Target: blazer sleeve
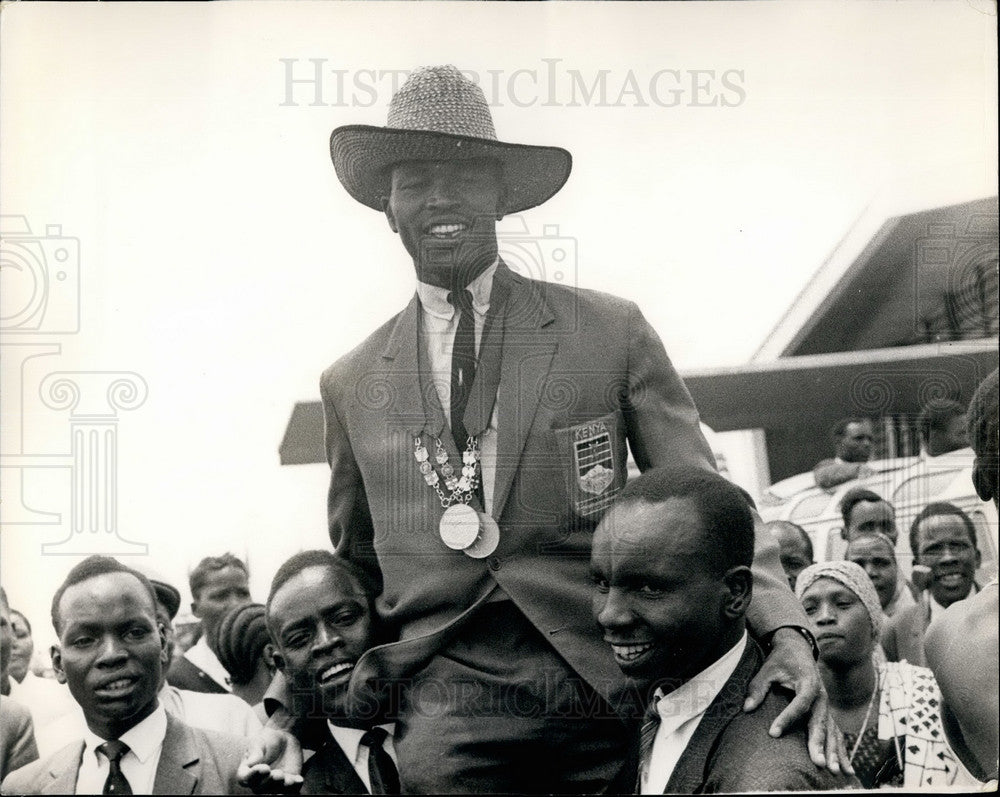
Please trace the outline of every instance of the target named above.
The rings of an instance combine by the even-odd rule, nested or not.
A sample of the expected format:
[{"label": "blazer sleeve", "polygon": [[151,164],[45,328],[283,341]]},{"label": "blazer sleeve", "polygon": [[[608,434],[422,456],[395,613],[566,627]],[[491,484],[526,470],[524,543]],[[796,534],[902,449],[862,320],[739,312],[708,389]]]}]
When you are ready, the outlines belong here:
[{"label": "blazer sleeve", "polygon": [[336,376],[331,369],[322,374],[320,386],[324,418],[326,456],[331,469],[328,497],[328,525],[331,541],[337,554],[355,562],[369,572],[380,586],[381,581],[373,543],[373,524],[361,473],[352,450],[351,444],[337,408],[335,396]]},{"label": "blazer sleeve", "polygon": [[[688,391],[671,363],[662,343],[636,305],[630,305],[629,331],[628,388],[623,410],[630,447],[640,472],[655,466],[684,464],[696,468],[715,469],[714,457],[700,429],[698,413]],[[792,592],[780,564],[778,544],[771,536],[760,532],[760,517],[754,512],[756,526],[753,593],[753,598],[747,617],[752,630],[759,638],[784,625],[808,627],[808,623],[799,603]]]},{"label": "blazer sleeve", "polygon": [[1,710],[7,715],[2,720],[2,738],[0,742],[2,746],[2,760],[0,760],[0,778],[38,759],[38,754],[30,712],[22,706],[13,704],[8,700],[4,700]]}]

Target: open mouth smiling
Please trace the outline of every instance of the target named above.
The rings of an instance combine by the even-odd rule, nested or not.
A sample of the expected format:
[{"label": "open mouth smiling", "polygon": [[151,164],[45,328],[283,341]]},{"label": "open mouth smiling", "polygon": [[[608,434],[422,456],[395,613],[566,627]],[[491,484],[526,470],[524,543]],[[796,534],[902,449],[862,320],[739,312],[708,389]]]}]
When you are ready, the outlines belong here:
[{"label": "open mouth smiling", "polygon": [[429,236],[440,239],[447,239],[454,238],[468,229],[468,225],[461,222],[455,222],[453,223],[436,223],[428,226],[425,231]]},{"label": "open mouth smiling", "polygon": [[652,643],[624,644],[611,643],[612,650],[615,656],[620,662],[627,663],[633,662],[649,651],[654,647]]},{"label": "open mouth smiling", "polygon": [[323,670],[318,674],[317,678],[320,684],[326,684],[336,679],[340,676],[353,670],[355,666],[355,662],[351,661],[344,661],[335,664]]}]

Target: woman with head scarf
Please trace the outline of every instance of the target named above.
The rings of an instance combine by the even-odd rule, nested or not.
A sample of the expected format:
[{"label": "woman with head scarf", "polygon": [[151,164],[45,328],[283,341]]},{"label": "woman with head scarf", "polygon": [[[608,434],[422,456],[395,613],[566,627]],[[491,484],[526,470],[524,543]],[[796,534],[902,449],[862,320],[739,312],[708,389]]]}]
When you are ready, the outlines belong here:
[{"label": "woman with head scarf", "polygon": [[959,771],[959,763],[945,741],[938,709],[940,701],[938,687],[930,670],[903,662],[888,663],[878,654],[883,615],[878,594],[864,569],[851,561],[814,563],[799,575],[795,590],[811,623],[820,652],[819,665],[833,715],[845,738],[845,744],[857,777],[865,788],[894,787],[929,788],[953,785]]}]

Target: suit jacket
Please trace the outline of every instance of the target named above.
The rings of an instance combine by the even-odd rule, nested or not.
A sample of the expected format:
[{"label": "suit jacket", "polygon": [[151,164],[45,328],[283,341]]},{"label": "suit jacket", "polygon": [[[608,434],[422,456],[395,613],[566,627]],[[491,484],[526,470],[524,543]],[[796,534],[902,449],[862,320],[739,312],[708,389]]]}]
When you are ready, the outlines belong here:
[{"label": "suit jacket", "polygon": [[33,729],[32,717],[28,708],[6,696],[0,696],[0,778],[13,771],[37,759],[38,755]]},{"label": "suit jacket", "polygon": [[[749,683],[763,664],[763,654],[755,642],[750,640],[735,670],[706,711],[668,780],[664,793],[736,793],[758,791],[824,791],[858,787],[857,779],[833,776],[828,770],[816,767],[808,756],[805,726],[800,726],[778,738],[772,738],[768,732],[771,723],[788,704],[788,696],[770,691],[761,706],[747,715],[742,709]],[[637,737],[631,747],[621,774],[610,786],[609,792],[630,793],[635,791],[639,760],[639,746]]]},{"label": "suit jacket", "polygon": [[181,656],[172,663],[167,674],[167,682],[172,686],[185,690],[196,692],[219,694],[230,694],[226,689],[215,681],[209,674],[185,657]]},{"label": "suit jacket", "polygon": [[[715,467],[690,397],[656,335],[634,303],[604,294],[526,279],[500,264],[494,277],[491,314],[505,292],[506,303],[480,344],[480,363],[489,363],[491,348],[500,350],[496,399],[498,435],[492,514],[500,526],[500,547],[486,559],[474,559],[444,546],[437,530],[443,509],[414,462],[414,436],[420,434],[431,451],[430,435],[439,435],[452,463],[462,462],[432,385],[420,369],[419,301],[416,294],[405,309],[323,373],[321,385],[325,419],[325,445],[332,472],[328,504],[330,536],[338,553],[376,570],[384,586],[377,603],[379,615],[399,632],[400,642],[374,648],[357,665],[351,688],[367,681],[404,677],[437,651],[498,585],[579,675],[617,706],[625,681],[592,617],[588,572],[593,530],[608,504],[626,482],[627,441],[640,470],[671,463],[706,469]],[[759,635],[785,624],[807,625],[780,567],[777,544],[770,535],[759,534],[751,622]],[[494,397],[483,390],[487,365],[480,365],[465,420],[481,405],[488,416]],[[589,440],[607,453],[596,474],[584,463]]]},{"label": "suit jacket", "polygon": [[[243,741],[237,737],[192,728],[167,714],[167,728],[153,786],[153,794],[247,794],[252,793],[238,784],[236,773],[243,751]],[[3,794],[74,794],[83,751],[83,743],[82,739],[63,748],[48,758],[37,761],[12,773],[5,778],[0,789]]]},{"label": "suit jacket", "polygon": [[367,794],[369,791],[338,743],[327,728],[326,738],[311,758],[304,764],[302,772],[303,779],[302,794]]},{"label": "suit jacket", "polygon": [[915,666],[928,667],[924,649],[924,636],[930,621],[930,608],[928,594],[925,590],[916,604],[900,611],[888,619],[882,633],[881,643],[888,661],[893,662],[906,661]]}]

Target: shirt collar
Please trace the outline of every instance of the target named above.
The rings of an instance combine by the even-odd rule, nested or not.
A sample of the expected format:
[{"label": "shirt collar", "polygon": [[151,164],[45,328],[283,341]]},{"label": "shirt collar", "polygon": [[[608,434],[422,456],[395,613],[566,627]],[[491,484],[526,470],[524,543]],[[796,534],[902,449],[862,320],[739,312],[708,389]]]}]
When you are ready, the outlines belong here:
[{"label": "shirt collar", "polygon": [[[352,764],[357,763],[362,739],[366,731],[361,729],[336,725],[328,720],[327,724],[334,739]],[[391,739],[394,733],[394,723],[377,726],[386,730]]]},{"label": "shirt collar", "polygon": [[[138,759],[141,763],[145,763],[162,745],[166,733],[167,719],[165,708],[158,704],[156,709],[147,717],[118,737]],[[84,733],[85,750],[96,753],[96,748],[108,740],[100,737],[95,734],[87,727]]]},{"label": "shirt collar", "polygon": [[747,645],[748,637],[745,629],[743,634],[738,642],[720,658],[676,689],[664,696],[659,687],[654,694],[662,731],[668,733],[675,731],[688,721],[703,714],[718,695],[724,685],[733,674]]},{"label": "shirt collar", "polygon": [[[947,610],[947,607],[942,606],[934,597],[929,588],[926,593],[928,598],[928,612],[929,620],[932,620],[939,616]],[[973,583],[969,593],[965,598],[959,600],[964,600],[978,593],[979,589],[977,585]]]},{"label": "shirt collar", "polygon": [[[416,290],[423,308],[430,315],[447,320],[451,320],[455,313],[455,308],[448,302],[447,298],[450,291],[445,288],[418,281]],[[493,279],[499,264],[499,255],[494,261],[492,265],[474,279],[466,288],[473,294],[473,310],[480,315],[485,315],[488,311]]]}]

